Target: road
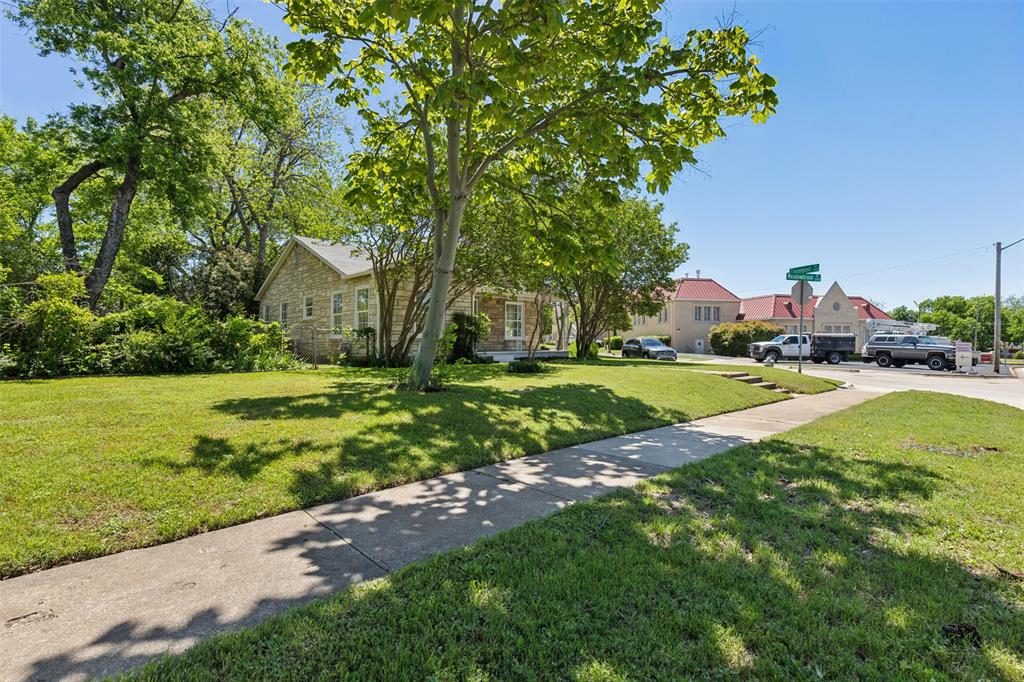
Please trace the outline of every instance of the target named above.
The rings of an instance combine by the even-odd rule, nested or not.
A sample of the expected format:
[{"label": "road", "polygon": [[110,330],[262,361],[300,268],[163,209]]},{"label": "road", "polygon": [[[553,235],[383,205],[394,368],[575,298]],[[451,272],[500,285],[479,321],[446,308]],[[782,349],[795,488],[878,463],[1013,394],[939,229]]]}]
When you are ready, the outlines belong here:
[{"label": "road", "polygon": [[[1000,402],[1024,409],[1024,378],[1002,377],[974,377],[934,371],[918,366],[882,369],[874,365],[857,362],[847,362],[835,366],[806,363],[803,371],[809,375],[835,379],[852,384],[856,388],[881,394],[895,391],[918,390],[949,393]],[[724,358],[716,357],[707,361],[721,364],[736,364],[752,374],[756,374],[756,369],[764,366],[748,358]],[[795,365],[784,363],[775,368],[796,371]],[[679,359],[689,363],[696,360],[697,356],[688,355]]]}]

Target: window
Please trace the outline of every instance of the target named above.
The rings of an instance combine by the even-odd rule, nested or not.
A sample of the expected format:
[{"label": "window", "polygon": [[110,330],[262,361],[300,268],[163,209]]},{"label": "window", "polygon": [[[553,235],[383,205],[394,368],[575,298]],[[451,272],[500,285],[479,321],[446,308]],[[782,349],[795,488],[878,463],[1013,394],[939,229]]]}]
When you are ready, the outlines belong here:
[{"label": "window", "polygon": [[711,321],[712,315],[712,311],[711,306],[704,306],[704,321],[708,322]]},{"label": "window", "polygon": [[331,331],[334,336],[340,334],[344,324],[343,317],[344,308],[343,307],[343,292],[332,292],[331,305]]},{"label": "window", "polygon": [[851,332],[851,328],[849,325],[845,325],[842,327],[843,333],[849,333]]},{"label": "window", "polygon": [[271,313],[270,312],[270,303],[263,303],[263,319],[265,322],[269,322]]},{"label": "window", "polygon": [[523,336],[524,321],[523,318],[523,304],[518,302],[506,302],[505,307],[505,336],[506,340],[521,340]]},{"label": "window", "polygon": [[658,317],[658,323],[664,323],[668,322],[669,316],[668,306],[664,306],[659,312]]},{"label": "window", "polygon": [[716,306],[713,310],[713,319],[715,322],[719,322],[720,320],[721,311],[720,307]]},{"label": "window", "polygon": [[282,326],[287,326],[288,318],[288,305],[285,301],[280,304],[280,312],[279,319]]},{"label": "window", "polygon": [[304,297],[303,308],[303,319],[311,319],[313,316],[313,298],[310,294]]},{"label": "window", "polygon": [[694,320],[697,321],[701,321],[701,306],[695,306],[694,311],[695,309],[695,313]]},{"label": "window", "polygon": [[358,329],[363,329],[369,326],[369,288],[361,288],[356,290],[355,317],[355,327]]}]

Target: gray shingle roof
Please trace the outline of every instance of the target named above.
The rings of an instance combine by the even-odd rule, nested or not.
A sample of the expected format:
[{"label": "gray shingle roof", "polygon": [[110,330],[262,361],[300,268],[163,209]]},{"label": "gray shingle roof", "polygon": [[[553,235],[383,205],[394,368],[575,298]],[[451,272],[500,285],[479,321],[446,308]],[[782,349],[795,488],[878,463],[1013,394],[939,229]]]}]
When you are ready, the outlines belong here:
[{"label": "gray shingle roof", "polygon": [[318,256],[344,275],[351,275],[368,271],[373,267],[370,260],[361,254],[356,253],[356,247],[324,240],[300,236],[292,237],[312,251]]}]

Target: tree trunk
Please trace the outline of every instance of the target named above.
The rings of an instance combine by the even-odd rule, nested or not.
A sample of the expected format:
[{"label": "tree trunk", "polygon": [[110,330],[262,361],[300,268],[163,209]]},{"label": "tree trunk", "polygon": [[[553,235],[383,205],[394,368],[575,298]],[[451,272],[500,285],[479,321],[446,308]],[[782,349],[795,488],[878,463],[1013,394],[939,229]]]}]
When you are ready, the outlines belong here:
[{"label": "tree trunk", "polygon": [[121,184],[115,190],[108,225],[93,267],[86,279],[85,284],[90,300],[90,306],[95,309],[108,280],[121,244],[132,203],[138,188],[138,178],[141,161],[140,156],[136,155],[129,158]]},{"label": "tree trunk", "polygon": [[410,377],[413,384],[421,388],[429,387],[431,373],[442,334],[448,296],[461,225],[467,198],[463,194],[454,198],[447,214],[447,231],[438,230],[443,236],[441,247],[435,254],[430,299],[426,313],[423,336],[411,369]]},{"label": "tree trunk", "polygon": [[51,195],[54,199],[62,252],[66,271],[80,273],[82,269],[78,256],[77,249],[69,203],[71,195],[84,181],[105,167],[103,163],[94,161],[83,166],[70,176],[59,186],[52,191]]}]

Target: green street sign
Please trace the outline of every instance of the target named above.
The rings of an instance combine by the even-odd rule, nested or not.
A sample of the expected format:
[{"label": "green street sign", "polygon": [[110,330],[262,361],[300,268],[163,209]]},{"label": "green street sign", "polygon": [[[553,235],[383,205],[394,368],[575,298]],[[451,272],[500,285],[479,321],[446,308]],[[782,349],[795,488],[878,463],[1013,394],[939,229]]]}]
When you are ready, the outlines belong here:
[{"label": "green street sign", "polygon": [[813,273],[795,273],[791,271],[787,273],[786,279],[792,281],[796,281],[821,282],[821,275]]},{"label": "green street sign", "polygon": [[790,275],[799,275],[813,273],[819,271],[821,265],[817,264],[809,265],[795,267],[790,269],[787,274]]}]

